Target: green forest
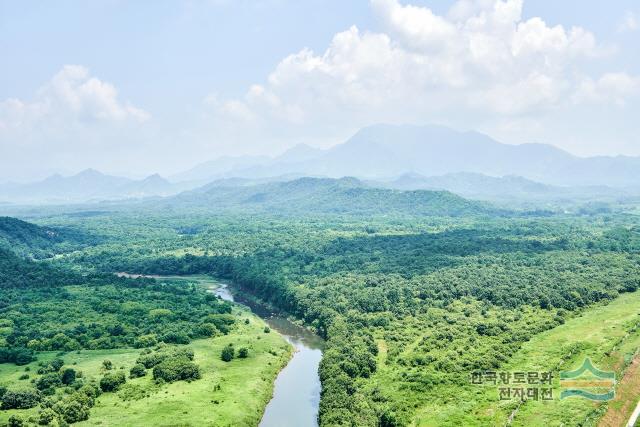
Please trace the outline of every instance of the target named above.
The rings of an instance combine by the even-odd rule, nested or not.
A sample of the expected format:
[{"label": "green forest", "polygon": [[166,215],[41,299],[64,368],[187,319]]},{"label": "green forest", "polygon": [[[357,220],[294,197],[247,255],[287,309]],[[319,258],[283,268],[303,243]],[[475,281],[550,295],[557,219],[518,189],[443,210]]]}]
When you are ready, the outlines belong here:
[{"label": "green forest", "polygon": [[[153,395],[168,383],[183,383],[186,394],[207,393],[188,385],[211,381],[206,372],[212,358],[224,369],[257,359],[256,348],[280,362],[259,361],[273,379],[291,350],[244,308],[221,300],[195,283],[168,279],[120,277],[119,272],[167,277],[203,275],[228,281],[236,290],[275,308],[327,340],[319,370],[322,389],[317,422],[322,426],[501,425],[509,419],[516,425],[536,403],[517,399],[501,402],[496,389],[473,386],[472,373],[514,368],[554,371],[577,364],[586,355],[623,376],[638,348],[638,304],[623,304],[615,331],[599,340],[564,333],[563,339],[544,344],[558,360],[529,355],[531,343],[580,324],[630,294],[634,299],[640,283],[640,223],[637,216],[623,213],[553,214],[546,212],[468,211],[454,198],[455,209],[434,208],[414,214],[324,210],[313,214],[292,211],[257,215],[239,210],[208,214],[189,204],[171,210],[127,205],[107,211],[51,212],[31,215],[29,223],[10,218],[0,219],[0,339],[3,345],[0,351],[3,419],[10,425],[59,425],[106,417],[104,409],[94,409],[108,396],[136,381],[146,381],[136,392]],[[535,425],[595,425],[609,407],[555,401],[545,406],[547,412]],[[95,365],[90,379],[67,362],[69,356],[86,352],[127,354],[127,364],[109,366],[108,356]],[[223,340],[246,339],[254,337],[234,349]],[[234,425],[257,425],[256,418],[244,422],[227,418]],[[201,354],[209,341],[217,354]],[[256,408],[258,420],[267,398]]]}]

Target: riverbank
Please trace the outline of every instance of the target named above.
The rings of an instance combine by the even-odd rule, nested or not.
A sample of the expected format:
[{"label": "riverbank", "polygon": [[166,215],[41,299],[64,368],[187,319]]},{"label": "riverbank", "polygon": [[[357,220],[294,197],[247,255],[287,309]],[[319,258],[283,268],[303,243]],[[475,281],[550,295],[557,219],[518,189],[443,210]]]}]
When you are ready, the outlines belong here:
[{"label": "riverbank", "polygon": [[[289,319],[283,314],[235,286],[229,286],[229,283],[206,275],[191,275],[187,276],[146,276],[160,280],[183,281],[193,283],[225,300],[236,303],[238,307],[244,307],[254,315],[259,317],[272,330],[284,338],[295,351],[288,362],[284,364],[273,384],[273,394],[267,404],[260,422],[260,427],[314,427],[318,425],[317,420],[321,387],[318,371],[324,345],[324,340],[309,329],[304,327]],[[124,273],[117,274],[129,277],[139,277],[141,276]]]},{"label": "riverbank", "polygon": [[[141,378],[127,379],[127,383],[117,393],[105,393],[100,396],[91,410],[89,421],[73,425],[86,426],[94,425],[109,426],[159,426],[178,425],[191,426],[210,425],[257,426],[273,393],[273,384],[282,368],[290,361],[293,348],[279,334],[263,332],[267,324],[244,308],[238,308],[235,312],[239,317],[234,333],[213,338],[194,340],[188,346],[194,349],[196,363],[200,366],[202,378],[192,382],[181,381],[160,385],[155,384],[150,374]],[[104,359],[111,360],[116,370],[122,367],[128,373],[143,349],[114,349],[110,350],[85,350],[63,354],[64,363],[81,372],[86,380],[99,379],[103,374],[101,366]],[[38,356],[38,361],[26,366],[0,364],[0,377],[8,384],[24,384],[19,378],[28,366],[30,372],[38,371],[38,363],[56,358],[59,352],[40,352]],[[237,348],[245,347],[249,348],[249,357],[225,362],[220,359],[221,350],[231,343]],[[20,414],[25,420],[32,416],[37,417],[37,408],[29,410],[19,410]],[[0,411],[0,425],[4,425],[15,411]]]}]

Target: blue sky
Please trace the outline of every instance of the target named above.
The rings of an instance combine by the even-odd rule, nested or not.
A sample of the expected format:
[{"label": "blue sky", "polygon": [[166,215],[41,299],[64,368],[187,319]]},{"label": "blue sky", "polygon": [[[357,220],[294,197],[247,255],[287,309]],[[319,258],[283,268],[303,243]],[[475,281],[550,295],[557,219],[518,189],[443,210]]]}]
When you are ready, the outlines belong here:
[{"label": "blue sky", "polygon": [[[324,147],[342,141],[359,127],[376,122],[441,123],[460,129],[478,129],[506,143],[541,142],[554,144],[579,155],[614,154],[640,155],[636,134],[640,86],[640,4],[634,1],[468,0],[457,1],[398,0],[348,1],[230,0],[133,2],[110,1],[0,1],[0,55],[5,58],[0,76],[0,166],[0,180],[36,178],[55,171],[74,172],[88,166],[133,176],[157,171],[166,175],[219,155],[276,154],[300,142]],[[509,38],[509,46],[498,46],[496,41]]]}]

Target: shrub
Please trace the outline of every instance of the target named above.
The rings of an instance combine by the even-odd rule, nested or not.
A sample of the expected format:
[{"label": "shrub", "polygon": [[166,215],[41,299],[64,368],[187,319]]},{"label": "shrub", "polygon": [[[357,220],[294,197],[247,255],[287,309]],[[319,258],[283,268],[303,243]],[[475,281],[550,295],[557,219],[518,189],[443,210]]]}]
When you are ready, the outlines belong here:
[{"label": "shrub", "polygon": [[105,370],[109,370],[113,369],[113,365],[111,361],[109,360],[104,360],[102,364],[102,365]]},{"label": "shrub", "polygon": [[202,378],[200,372],[198,365],[184,358],[178,358],[176,359],[168,359],[153,368],[153,378],[156,380],[162,380],[168,382],[172,382],[180,380],[190,381]]},{"label": "shrub", "polygon": [[100,383],[100,389],[105,392],[110,392],[117,391],[121,385],[126,382],[126,378],[124,373],[120,371],[121,372],[109,373],[105,374],[105,376],[101,378]]},{"label": "shrub", "polygon": [[35,360],[34,354],[33,350],[21,347],[16,348],[0,348],[0,363],[14,363],[17,365],[25,365]]},{"label": "shrub", "polygon": [[35,381],[35,385],[37,389],[46,393],[49,394],[58,387],[62,384],[59,374],[55,372],[51,372],[43,375]]},{"label": "shrub", "polygon": [[221,360],[226,361],[224,362],[229,362],[234,358],[235,354],[235,350],[231,345],[224,347],[221,353]]},{"label": "shrub", "polygon": [[146,374],[145,366],[139,363],[137,363],[130,369],[130,373],[129,374],[130,378],[137,378],[145,376]]},{"label": "shrub", "polygon": [[264,332],[266,333],[270,333],[270,328],[267,326],[264,327]]},{"label": "shrub", "polygon": [[167,333],[161,337],[161,341],[170,344],[188,344],[190,341],[189,337],[186,333],[182,332],[172,332]]},{"label": "shrub", "polygon": [[25,389],[21,389],[9,390],[5,392],[2,398],[2,409],[26,409],[34,407],[38,405],[42,399],[42,394],[36,389],[27,388]]},{"label": "shrub", "polygon": [[25,425],[23,420],[21,416],[15,414],[8,418],[7,427],[21,427]]},{"label": "shrub", "polygon": [[53,408],[67,423],[74,423],[86,420],[89,418],[89,412],[90,406],[84,404],[75,394],[56,403]]},{"label": "shrub", "polygon": [[61,380],[62,384],[67,385],[71,385],[76,379],[76,371],[72,368],[64,368],[61,375]]},{"label": "shrub", "polygon": [[157,341],[157,336],[154,334],[149,334],[147,335],[143,335],[138,337],[134,342],[134,347],[138,348],[142,348],[151,347],[157,344],[158,340]]},{"label": "shrub", "polygon": [[51,408],[45,408],[41,410],[40,411],[38,415],[38,424],[43,425],[47,425],[52,424],[52,423],[57,417],[57,413]]},{"label": "shrub", "polygon": [[247,348],[243,347],[244,348],[240,348],[238,352],[238,357],[241,358],[247,358],[249,353]]}]

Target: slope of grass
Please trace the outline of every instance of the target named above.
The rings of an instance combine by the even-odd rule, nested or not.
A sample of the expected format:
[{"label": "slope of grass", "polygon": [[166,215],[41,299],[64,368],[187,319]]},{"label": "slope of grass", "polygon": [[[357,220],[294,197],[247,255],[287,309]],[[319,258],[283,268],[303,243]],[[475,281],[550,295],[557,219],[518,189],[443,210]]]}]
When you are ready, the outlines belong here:
[{"label": "slope of grass", "polygon": [[[249,318],[249,323],[240,322],[231,334],[214,338],[193,341],[189,346],[195,350],[195,361],[201,367],[202,379],[190,383],[181,382],[159,385],[154,382],[149,371],[146,377],[131,379],[116,393],[104,393],[98,398],[88,421],[76,425],[125,426],[209,426],[248,426],[257,425],[272,394],[272,386],[277,374],[290,358],[291,348],[281,336],[275,333],[264,333],[264,321],[246,311],[242,311],[242,319]],[[65,364],[83,372],[87,379],[98,379],[102,374],[101,369],[102,361],[108,359],[112,361],[115,369],[124,368],[128,373],[141,351],[137,349],[119,349],[68,353],[63,356]],[[26,368],[3,363],[0,367],[0,383],[11,385],[29,383],[18,379]],[[228,363],[220,359],[221,350],[229,344],[249,348],[249,357],[245,359],[235,359]],[[30,410],[10,411],[0,411],[0,426],[13,414],[18,413],[26,419],[39,411],[35,408]],[[55,357],[56,353],[39,353],[39,361],[46,361]],[[37,361],[30,365],[30,374],[34,377],[37,370]]]},{"label": "slope of grass", "polygon": [[[640,331],[636,328],[640,319],[640,291],[622,295],[607,305],[599,304],[586,310],[562,325],[537,335],[527,342],[523,346],[500,371],[552,371],[573,370],[581,365],[585,357],[590,357],[600,369],[616,371],[616,378],[621,378],[628,363],[640,345]],[[442,386],[436,391],[440,398],[436,404],[426,405],[420,408],[413,425],[426,426],[466,425],[473,426],[505,425],[512,415],[512,426],[562,426],[595,425],[607,407],[606,403],[596,403],[580,398],[559,399],[560,391],[558,377],[554,382],[554,401],[528,401],[521,405],[514,401],[499,401],[497,387],[467,386]]]}]

